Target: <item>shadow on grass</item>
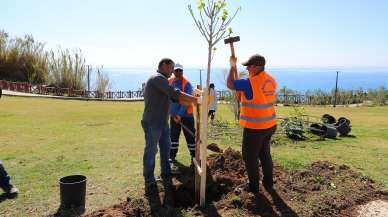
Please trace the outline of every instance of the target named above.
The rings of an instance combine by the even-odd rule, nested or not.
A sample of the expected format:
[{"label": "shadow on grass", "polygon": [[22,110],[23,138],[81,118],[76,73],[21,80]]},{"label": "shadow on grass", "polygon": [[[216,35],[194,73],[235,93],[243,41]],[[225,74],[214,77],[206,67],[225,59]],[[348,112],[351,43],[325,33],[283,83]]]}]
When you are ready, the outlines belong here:
[{"label": "shadow on grass", "polygon": [[67,208],[60,206],[55,213],[51,214],[45,217],[78,217],[85,213],[85,207],[71,208]]},{"label": "shadow on grass", "polygon": [[298,214],[294,213],[296,212],[290,208],[278,194],[274,189],[270,190],[268,192],[271,196],[274,203],[274,204],[279,212],[280,212],[281,216],[296,217],[298,217]]}]

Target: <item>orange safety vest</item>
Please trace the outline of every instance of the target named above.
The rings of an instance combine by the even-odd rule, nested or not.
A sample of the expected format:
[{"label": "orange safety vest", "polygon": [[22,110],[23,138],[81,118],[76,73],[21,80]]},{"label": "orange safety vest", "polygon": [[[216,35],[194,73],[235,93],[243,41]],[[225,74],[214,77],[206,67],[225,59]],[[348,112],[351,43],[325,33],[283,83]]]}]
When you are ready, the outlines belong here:
[{"label": "orange safety vest", "polygon": [[[184,93],[187,84],[188,82],[183,76],[182,83],[182,90]],[[173,82],[177,79],[176,78],[173,74],[168,80],[170,86],[172,86]],[[186,111],[187,111],[188,114],[192,114],[193,112],[193,106],[191,105],[189,106],[188,106]]]},{"label": "orange safety vest", "polygon": [[245,95],[246,94],[241,94],[240,115],[240,125],[245,128],[254,129],[267,129],[273,127],[276,123],[276,114],[274,105],[276,101],[276,92],[277,82],[266,72],[264,71],[255,76],[251,76],[248,78],[252,87],[253,97],[251,100],[248,100]]}]

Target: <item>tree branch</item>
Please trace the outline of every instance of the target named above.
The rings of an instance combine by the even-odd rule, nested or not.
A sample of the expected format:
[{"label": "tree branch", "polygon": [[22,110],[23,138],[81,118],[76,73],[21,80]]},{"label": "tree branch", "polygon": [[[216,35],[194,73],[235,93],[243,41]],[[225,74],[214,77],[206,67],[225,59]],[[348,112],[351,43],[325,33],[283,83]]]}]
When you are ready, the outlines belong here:
[{"label": "tree branch", "polygon": [[219,37],[214,40],[213,46],[217,44],[224,36],[226,32],[225,30]]},{"label": "tree branch", "polygon": [[209,41],[209,37],[206,34],[206,33],[203,28],[200,22],[196,20],[194,13],[191,7],[191,5],[188,5],[188,8],[191,15],[196,25],[200,32],[205,38],[208,42]]},{"label": "tree branch", "polygon": [[224,25],[225,21],[222,21],[216,33],[215,34],[215,38],[217,38],[220,32],[225,31],[225,27],[226,28]]},{"label": "tree branch", "polygon": [[[203,25],[205,26],[207,24],[209,26],[211,25],[207,23],[205,23],[205,22],[202,15],[202,13],[200,10],[200,17]],[[207,28],[205,28],[207,35],[210,36],[210,34]]]},{"label": "tree branch", "polygon": [[242,8],[238,8],[235,12],[233,16],[229,18],[225,25],[226,26],[228,26],[235,17],[240,10]]}]

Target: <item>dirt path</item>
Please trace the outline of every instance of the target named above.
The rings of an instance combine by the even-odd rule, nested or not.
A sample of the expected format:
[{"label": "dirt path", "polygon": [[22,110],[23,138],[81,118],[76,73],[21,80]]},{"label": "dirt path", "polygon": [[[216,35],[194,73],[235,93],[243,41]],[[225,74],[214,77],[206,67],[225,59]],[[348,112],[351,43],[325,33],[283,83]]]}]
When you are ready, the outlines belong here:
[{"label": "dirt path", "polygon": [[387,201],[377,200],[378,201],[373,201],[359,207],[358,206],[357,214],[358,212],[358,217],[387,217],[388,215],[388,203]]}]

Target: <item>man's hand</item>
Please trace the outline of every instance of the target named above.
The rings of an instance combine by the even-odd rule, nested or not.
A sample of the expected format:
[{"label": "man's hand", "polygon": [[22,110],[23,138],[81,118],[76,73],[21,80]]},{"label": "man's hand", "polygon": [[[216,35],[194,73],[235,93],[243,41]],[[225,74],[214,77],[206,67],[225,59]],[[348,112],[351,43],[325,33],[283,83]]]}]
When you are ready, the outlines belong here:
[{"label": "man's hand", "polygon": [[185,93],[181,91],[179,95],[179,103],[186,106],[190,106],[192,105],[196,106],[198,104],[197,97],[195,97],[186,93]]},{"label": "man's hand", "polygon": [[202,91],[202,90],[196,88],[192,91],[192,95],[196,97],[199,97],[201,95]]},{"label": "man's hand", "polygon": [[233,56],[231,56],[230,59],[230,64],[231,68],[237,68],[237,58]]},{"label": "man's hand", "polygon": [[181,116],[177,115],[173,117],[173,118],[176,123],[180,123],[181,121]]},{"label": "man's hand", "polygon": [[237,60],[237,58],[233,56],[231,56],[230,59],[230,65],[231,67],[228,75],[227,82],[227,87],[232,90],[234,90],[235,89],[233,83],[234,80],[238,80],[237,69],[237,64],[236,66]]}]

